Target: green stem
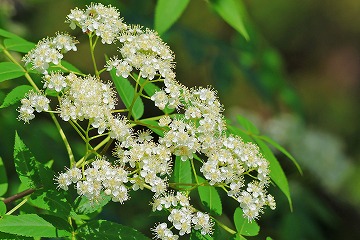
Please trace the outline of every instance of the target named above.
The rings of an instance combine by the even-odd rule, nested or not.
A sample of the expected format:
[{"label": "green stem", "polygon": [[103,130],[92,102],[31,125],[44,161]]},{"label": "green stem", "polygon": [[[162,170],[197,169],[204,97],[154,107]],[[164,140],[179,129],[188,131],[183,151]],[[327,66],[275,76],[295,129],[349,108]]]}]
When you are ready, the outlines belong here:
[{"label": "green stem", "polygon": [[16,206],[6,213],[6,215],[11,215],[13,213],[28,201],[28,198],[23,199],[19,204],[16,205]]},{"label": "green stem", "polygon": [[[49,113],[57,128],[64,143],[68,153],[70,161],[70,164],[75,163],[74,157],[70,146],[68,141],[60,125],[53,112],[49,112]],[[40,90],[30,76],[25,68],[17,61],[12,56],[4,47],[3,51],[6,56],[14,63],[18,65],[25,73],[25,77],[31,85],[37,92],[41,92]]]},{"label": "green stem", "polygon": [[211,217],[218,225],[231,234],[235,234],[238,233],[234,230],[225,225],[213,217],[211,215]]},{"label": "green stem", "polygon": [[99,77],[99,70],[98,72],[95,56],[94,51],[98,37],[93,43],[93,34],[88,34],[89,37],[90,51],[93,64],[95,73],[96,76]]}]

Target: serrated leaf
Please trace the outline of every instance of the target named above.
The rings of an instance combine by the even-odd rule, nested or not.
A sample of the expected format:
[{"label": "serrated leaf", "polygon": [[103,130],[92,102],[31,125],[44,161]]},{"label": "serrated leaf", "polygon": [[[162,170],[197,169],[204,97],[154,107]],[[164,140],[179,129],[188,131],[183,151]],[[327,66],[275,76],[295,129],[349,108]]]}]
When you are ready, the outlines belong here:
[{"label": "serrated leaf", "polygon": [[21,38],[10,38],[4,40],[4,44],[6,49],[9,50],[23,53],[27,53],[28,52],[35,47],[35,43],[30,42],[25,40]]},{"label": "serrated leaf", "polygon": [[138,121],[140,122],[140,123],[148,128],[161,137],[165,136],[164,135],[164,132],[163,127],[161,127],[159,126],[157,121],[146,119],[142,119]]},{"label": "serrated leaf", "polygon": [[[220,197],[215,187],[214,187],[210,185],[205,185],[207,186],[199,186],[198,189],[199,196],[202,203],[209,212],[214,214],[221,215],[222,213],[222,205]],[[203,178],[199,176],[197,176],[199,183],[207,183],[207,181]]]},{"label": "serrated leaf", "polygon": [[293,156],[284,148],[272,139],[266,136],[259,136],[259,138],[267,142],[277,149],[290,159],[294,164],[297,168],[301,175],[303,174],[302,170],[300,166]]},{"label": "serrated leaf", "polygon": [[176,156],[175,160],[174,171],[174,179],[175,183],[181,183],[177,186],[181,189],[188,189],[193,187],[190,185],[185,185],[187,184],[191,184],[192,182],[192,170],[190,160],[182,161],[181,158],[182,157]]},{"label": "serrated leaf", "polygon": [[6,96],[0,108],[4,108],[12,105],[16,103],[20,100],[25,97],[26,93],[30,91],[30,90],[34,88],[28,85],[20,85],[11,90]]},{"label": "serrated leaf", "polygon": [[244,117],[240,115],[237,115],[237,120],[240,125],[246,130],[251,133],[257,135],[260,133],[256,126],[254,124]]},{"label": "serrated leaf", "polygon": [[1,199],[0,201],[0,216],[4,216],[7,210],[6,205]]},{"label": "serrated leaf", "polygon": [[46,189],[48,190],[43,190],[37,191],[33,194],[32,194],[30,199],[29,202],[33,205],[39,208],[47,210],[52,214],[53,214],[64,219],[67,219],[70,214],[71,209],[71,205],[70,205],[62,192],[56,190],[50,189]]},{"label": "serrated leaf", "polygon": [[0,231],[3,232],[13,234],[30,237],[52,237],[50,238],[59,237],[64,237],[72,235],[69,231],[57,228],[51,223],[38,215],[34,214],[24,214],[19,216],[7,215],[3,216],[0,220]]},{"label": "serrated leaf", "polygon": [[186,8],[189,2],[189,0],[158,0],[156,5],[155,14],[155,20],[154,27],[157,32],[161,35],[167,31],[177,20],[181,15]]},{"label": "serrated leaf", "polygon": [[0,156],[0,196],[2,196],[7,192],[8,186],[8,180],[7,178],[5,166],[4,166],[2,158]]},{"label": "serrated leaf", "polygon": [[17,133],[17,131],[15,135],[14,154],[14,160],[16,171],[17,172],[19,176],[21,181],[23,181],[22,177],[28,179],[32,185],[37,186],[37,187],[41,186],[41,181],[39,173],[37,166],[37,162],[35,158],[28,148],[20,138]]},{"label": "serrated leaf", "polygon": [[212,7],[224,20],[236,30],[247,40],[249,40],[249,35],[244,25],[243,18],[243,17],[245,11],[245,7],[244,7],[242,2],[237,0],[211,0],[209,1]]},{"label": "serrated leaf", "polygon": [[14,63],[10,62],[1,62],[0,65],[0,82],[2,82],[8,80],[17,78],[22,76],[26,74],[25,73],[23,69],[19,66]]},{"label": "serrated leaf", "polygon": [[238,207],[235,211],[234,214],[234,223],[238,234],[248,236],[254,236],[258,235],[260,228],[256,221],[249,222],[248,220],[244,218],[242,209]]},{"label": "serrated leaf", "polygon": [[101,200],[94,202],[89,201],[89,199],[83,196],[78,198],[80,198],[80,200],[78,206],[76,207],[76,211],[77,213],[86,214],[92,213],[99,210],[100,209],[108,203],[111,199],[111,197],[104,194],[104,193],[100,194],[102,195]]},{"label": "serrated leaf", "polygon": [[270,162],[270,168],[269,166],[270,172],[270,177],[272,180],[279,188],[284,194],[287,198],[290,206],[291,211],[292,209],[292,202],[290,194],[289,185],[285,174],[281,166],[269,147],[267,146],[265,142],[258,138],[255,138],[256,142],[260,148],[261,152],[266,159]]},{"label": "serrated leaf", "polygon": [[76,236],[82,239],[92,240],[105,239],[118,240],[116,239],[123,240],[149,240],[151,239],[136,230],[126,226],[112,222],[103,220],[99,220],[97,221],[93,221],[86,224],[77,229]]},{"label": "serrated leaf", "polygon": [[124,78],[121,76],[116,76],[116,70],[114,69],[110,71],[111,78],[112,78],[118,93],[125,106],[129,109],[131,106],[133,104],[131,111],[131,114],[135,120],[141,118],[144,112],[144,106],[142,101],[140,97],[137,97],[134,103],[133,102],[133,100],[135,96],[135,90],[133,86],[131,84],[128,79]]}]

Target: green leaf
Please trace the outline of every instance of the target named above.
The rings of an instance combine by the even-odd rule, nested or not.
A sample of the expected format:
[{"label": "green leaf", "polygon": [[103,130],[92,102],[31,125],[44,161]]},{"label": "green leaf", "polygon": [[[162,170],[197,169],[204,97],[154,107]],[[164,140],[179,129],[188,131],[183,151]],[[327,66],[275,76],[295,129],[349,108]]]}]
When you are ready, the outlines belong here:
[{"label": "green leaf", "polygon": [[244,25],[243,18],[243,16],[245,12],[245,8],[243,5],[242,1],[234,0],[211,0],[209,1],[212,7],[224,20],[236,30],[247,40],[249,40],[249,36],[247,31]]},{"label": "green leaf", "polygon": [[25,73],[23,69],[19,66],[14,63],[10,62],[1,62],[0,65],[0,82],[2,82],[8,80],[17,78],[22,76],[26,74]]},{"label": "green leaf", "polygon": [[181,183],[177,186],[181,189],[188,189],[193,187],[190,185],[181,185],[184,184],[191,184],[192,182],[192,170],[190,160],[182,161],[181,158],[182,157],[176,156],[175,160],[174,173],[174,182],[177,183]]},{"label": "green leaf", "polygon": [[0,36],[7,38],[22,38],[16,35],[17,34],[12,33],[0,28]]},{"label": "green leaf", "polygon": [[189,2],[189,0],[158,0],[157,3],[155,11],[155,20],[154,27],[157,32],[161,35],[167,31],[177,20],[181,15],[186,8]]},{"label": "green leaf", "polygon": [[302,170],[300,166],[293,156],[284,148],[272,139],[267,136],[259,136],[259,138],[267,142],[273,146],[280,151],[292,161],[297,168],[301,175],[303,174]]},{"label": "green leaf", "polygon": [[[128,79],[124,78],[121,76],[116,76],[116,70],[114,69],[110,71],[111,78],[112,78],[118,93],[125,106],[129,109],[131,106],[133,102],[133,100],[135,96],[135,90],[133,86],[131,84]],[[131,110],[131,114],[135,120],[141,118],[144,112],[144,106],[142,101],[140,97],[137,97],[133,105]]]},{"label": "green leaf", "polygon": [[27,237],[15,235],[6,233],[0,232],[0,239],[5,240],[33,240],[34,238]]},{"label": "green leaf", "polygon": [[256,142],[260,148],[261,152],[266,159],[270,162],[270,168],[269,166],[270,172],[270,176],[271,178],[274,182],[280,189],[285,195],[287,197],[290,207],[291,211],[292,209],[292,203],[288,182],[285,174],[281,166],[269,147],[267,146],[265,142],[258,138],[255,138]]},{"label": "green leaf", "polygon": [[0,196],[2,196],[7,192],[8,186],[8,182],[6,172],[5,166],[4,166],[2,158],[0,156]]},{"label": "green leaf", "polygon": [[266,237],[266,240],[274,240],[270,237]]},{"label": "green leaf", "polygon": [[104,206],[111,200],[111,196],[105,195],[103,192],[101,200],[98,201],[94,203],[94,202],[89,201],[89,199],[83,196],[78,198],[80,199],[78,206],[76,207],[76,211],[77,213],[86,214],[92,213],[99,210],[100,209]]},{"label": "green leaf", "polygon": [[[201,202],[210,213],[220,215],[222,214],[222,205],[220,197],[215,187],[214,187],[210,185],[206,185],[204,186],[200,186],[198,187],[198,191],[200,198]],[[199,176],[197,176],[199,183],[203,183],[207,184],[207,181],[203,178]]]},{"label": "green leaf", "polygon": [[141,125],[145,126],[154,132],[158,135],[162,137],[164,136],[164,130],[163,130],[164,128],[159,126],[157,121],[145,119],[140,120],[138,121],[142,124]]},{"label": "green leaf", "polygon": [[240,115],[237,115],[237,119],[239,124],[246,130],[251,133],[257,135],[260,133],[259,131],[254,124],[244,117]]},{"label": "green leaf", "polygon": [[26,53],[28,52],[35,47],[35,44],[31,42],[25,40],[21,38],[12,38],[8,39],[5,39],[4,42],[5,48],[8,50],[16,51],[17,52]]},{"label": "green leaf", "polygon": [[2,232],[24,236],[31,237],[49,237],[49,238],[70,236],[71,234],[69,231],[55,227],[53,221],[46,220],[38,215],[34,214],[24,214],[19,216],[7,215],[3,216],[0,220],[0,231]]},{"label": "green leaf", "polygon": [[212,236],[208,235],[202,235],[200,231],[198,230],[196,230],[192,229],[190,237],[190,240],[213,240],[214,238]]},{"label": "green leaf", "polygon": [[17,131],[15,135],[14,155],[14,159],[16,171],[17,172],[19,176],[21,181],[25,181],[21,178],[25,178],[29,180],[30,180],[30,184],[39,187],[41,186],[41,181],[39,172],[37,166],[37,162],[35,158],[31,152],[28,148],[23,142],[18,135]]},{"label": "green leaf", "polygon": [[63,192],[51,189],[47,190],[43,190],[37,191],[33,194],[32,194],[29,202],[33,205],[39,208],[47,210],[52,214],[62,218],[67,219],[70,214],[71,209],[71,205],[68,202],[63,193]]},{"label": "green leaf", "polygon": [[124,240],[151,240],[144,235],[136,230],[126,226],[112,222],[103,220],[99,220],[97,221],[93,221],[81,226],[76,232],[76,236],[80,239],[95,240],[102,239],[117,240],[115,239]]},{"label": "green leaf", "polygon": [[16,103],[20,100],[25,97],[26,93],[30,91],[30,90],[34,88],[28,85],[20,85],[11,90],[7,95],[4,100],[0,108],[5,108],[12,105]]},{"label": "green leaf", "polygon": [[0,217],[5,215],[5,214],[7,210],[6,205],[1,199],[0,202]]},{"label": "green leaf", "polygon": [[241,137],[244,142],[253,142],[253,139],[247,134],[242,130],[236,127],[229,125],[227,125],[227,131],[231,134],[237,135],[237,136]]},{"label": "green leaf", "polygon": [[242,209],[238,207],[235,211],[234,214],[234,221],[236,229],[238,232],[238,234],[248,236],[254,236],[258,235],[260,228],[256,221],[249,222],[248,220],[244,218]]}]

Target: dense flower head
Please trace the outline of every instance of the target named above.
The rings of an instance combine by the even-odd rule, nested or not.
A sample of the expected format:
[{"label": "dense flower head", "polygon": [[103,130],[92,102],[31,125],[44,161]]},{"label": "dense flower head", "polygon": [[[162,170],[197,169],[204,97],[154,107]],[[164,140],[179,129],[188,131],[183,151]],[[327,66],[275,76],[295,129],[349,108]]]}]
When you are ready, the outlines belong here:
[{"label": "dense flower head", "polygon": [[49,106],[50,100],[42,93],[36,92],[32,90],[26,94],[26,97],[21,100],[21,105],[19,109],[18,110],[19,114],[18,119],[24,121],[25,123],[29,123],[29,121],[35,118],[34,111],[38,112],[47,111],[49,110]]},{"label": "dense flower head", "polygon": [[[59,188],[66,190],[73,184],[78,194],[87,198],[93,202],[100,201],[106,194],[115,202],[123,203],[130,198],[129,191],[147,189],[153,192],[152,210],[157,211],[167,210],[168,215],[167,220],[172,226],[168,228],[167,223],[159,223],[152,230],[156,239],[176,239],[195,230],[204,235],[212,234],[214,223],[210,215],[199,211],[192,206],[189,195],[190,190],[182,192],[171,183],[174,159],[181,159],[180,164],[191,163],[192,174],[199,175],[205,179],[209,187],[221,187],[229,196],[237,201],[244,214],[250,221],[258,218],[266,205],[273,210],[276,206],[273,196],[267,193],[270,177],[269,163],[262,155],[256,144],[244,142],[240,137],[228,133],[222,107],[214,89],[210,87],[187,88],[175,79],[174,65],[174,54],[156,32],[137,25],[128,26],[123,22],[117,9],[99,4],[92,4],[85,9],[73,9],[66,19],[72,27],[79,27],[90,36],[100,37],[102,42],[108,44],[118,43],[120,55],[112,57],[107,61],[104,69],[96,72],[97,76],[76,73],[48,72],[50,64],[59,64],[65,52],[72,50],[76,52],[75,39],[67,34],[58,33],[56,37],[43,39],[24,58],[25,63],[44,74],[43,81],[45,90],[55,90],[59,101],[56,111],[61,119],[73,123],[93,152],[87,155],[81,166],[73,167],[58,175],[55,180]],[[151,130],[134,130],[135,125],[149,126],[141,120],[132,121],[131,117],[133,104],[125,109],[115,109],[117,102],[116,94],[111,83],[103,82],[99,76],[105,70],[110,71],[115,70],[116,75],[126,78],[132,76],[137,83],[131,96],[149,98],[160,110],[176,109],[179,114],[169,114],[151,119],[158,119],[158,126],[152,126],[161,132],[156,138]],[[30,91],[21,101],[18,119],[28,122],[35,117],[34,112],[49,111],[49,101],[42,92]],[[103,136],[116,140],[113,155],[116,159],[113,164],[105,157],[97,157],[91,159],[92,153],[99,155],[96,148],[89,143],[94,139]],[[147,79],[144,84],[163,82],[163,88],[158,88],[149,96],[144,95],[149,93],[139,81],[140,77]],[[88,126],[85,131],[77,121],[88,120]],[[98,135],[92,138],[88,133],[97,128]],[[198,179],[192,183],[194,189],[199,186]],[[119,113],[128,111],[128,117]],[[193,159],[200,160],[195,165]],[[169,188],[178,190],[172,192]]]},{"label": "dense flower head", "polygon": [[101,37],[102,44],[111,44],[118,39],[117,38],[122,31],[127,29],[127,26],[123,22],[117,9],[111,6],[105,6],[100,3],[92,3],[92,4],[85,9],[86,10],[76,8],[70,11],[72,12],[67,16],[67,20],[70,24],[70,27],[74,29],[77,26],[81,28],[83,32],[94,32],[97,36]]},{"label": "dense flower head", "polygon": [[[115,107],[116,102],[115,93],[112,88],[111,84],[101,82],[98,78],[91,76],[79,77],[74,74],[70,74],[65,77],[65,82],[68,87],[61,98],[59,108],[60,116],[64,121],[89,119],[93,127],[98,128],[99,133],[104,132],[109,126],[109,122],[113,118],[111,112]],[[55,77],[59,77],[56,74]]]},{"label": "dense flower head", "polygon": [[[208,214],[203,212],[197,211],[191,206],[189,201],[189,197],[184,194],[180,192],[177,192],[176,195],[172,192],[168,192],[154,198],[152,205],[153,205],[153,211],[160,211],[166,209],[169,211],[168,220],[172,224],[175,229],[179,231],[179,235],[182,236],[190,233],[192,229],[196,230],[200,230],[202,235],[207,235],[212,234],[212,228],[214,223]],[[157,232],[159,226],[161,224],[163,228],[167,227],[167,223],[162,223],[157,226],[153,229],[156,239],[168,239],[163,235]]]},{"label": "dense flower head", "polygon": [[51,37],[45,38],[38,42],[35,48],[30,51],[29,53],[24,56],[23,60],[27,66],[31,62],[32,68],[44,74],[48,73],[49,64],[52,63],[56,65],[60,63],[61,59],[63,58],[63,54],[71,50],[74,51],[78,51],[76,46],[77,42],[74,38],[69,35],[65,33],[57,33],[55,37]]},{"label": "dense flower head", "polygon": [[150,79],[150,80],[154,79],[157,74],[164,78],[173,78],[174,76],[173,70],[174,66],[173,62],[174,58],[173,54],[169,47],[165,44],[155,31],[148,29],[143,30],[140,26],[134,25],[136,26],[130,26],[127,30],[122,32],[118,38],[122,45],[119,50],[123,59],[119,60],[116,56],[108,61],[106,66],[108,71],[113,68],[116,69],[116,74],[119,76],[127,77],[133,69],[139,70],[141,77]]}]

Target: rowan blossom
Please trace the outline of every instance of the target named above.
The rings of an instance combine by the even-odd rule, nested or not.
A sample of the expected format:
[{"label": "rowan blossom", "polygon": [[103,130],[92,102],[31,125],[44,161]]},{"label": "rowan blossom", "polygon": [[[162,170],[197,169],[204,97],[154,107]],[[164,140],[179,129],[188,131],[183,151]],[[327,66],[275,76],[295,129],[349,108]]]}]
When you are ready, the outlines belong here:
[{"label": "rowan blossom", "polygon": [[25,62],[25,65],[31,64],[33,69],[37,70],[43,74],[48,74],[48,69],[50,65],[48,64],[52,63],[56,65],[60,63],[61,59],[63,58],[63,54],[71,50],[73,51],[77,51],[76,45],[78,42],[72,37],[66,33],[57,33],[55,37],[51,37],[45,38],[38,42],[34,49],[33,49],[24,56],[22,60]]}]

